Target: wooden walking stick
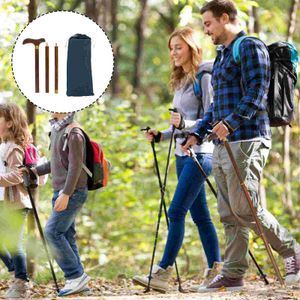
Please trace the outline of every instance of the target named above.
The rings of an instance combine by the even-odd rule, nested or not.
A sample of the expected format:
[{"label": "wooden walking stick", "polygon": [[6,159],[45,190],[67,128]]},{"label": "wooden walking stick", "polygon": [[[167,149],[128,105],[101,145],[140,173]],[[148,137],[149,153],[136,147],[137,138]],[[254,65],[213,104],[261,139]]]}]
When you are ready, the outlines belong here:
[{"label": "wooden walking stick", "polygon": [[45,47],[45,92],[48,93],[49,93],[49,49],[48,42]]},{"label": "wooden walking stick", "polygon": [[[217,200],[218,199],[216,190],[215,189],[213,186],[204,170],[198,160],[196,154],[192,148],[190,146],[189,150],[190,156],[196,164],[201,174],[207,183]],[[258,270],[260,274],[260,276],[264,281],[267,286],[269,283],[267,276],[260,267],[257,262],[255,258],[250,249],[249,248],[248,253],[253,261]],[[232,213],[233,215],[233,212]]]},{"label": "wooden walking stick", "polygon": [[38,93],[39,93],[39,45],[43,42],[45,42],[45,40],[44,38],[36,39],[26,38],[23,42],[23,44],[27,44],[32,43],[35,47],[35,92]]},{"label": "wooden walking stick", "polygon": [[58,59],[58,47],[56,43],[55,46],[55,92],[57,95],[58,91],[58,68],[59,64]]},{"label": "wooden walking stick", "polygon": [[260,221],[258,217],[257,216],[257,212],[253,205],[251,197],[243,179],[240,171],[230,146],[226,138],[223,142],[232,164],[240,183],[240,185],[244,193],[250,208],[256,224],[259,232],[259,235],[262,239],[266,248],[267,252],[272,264],[280,284],[284,286],[284,282],[279,269],[272,252],[271,248],[265,235]]}]

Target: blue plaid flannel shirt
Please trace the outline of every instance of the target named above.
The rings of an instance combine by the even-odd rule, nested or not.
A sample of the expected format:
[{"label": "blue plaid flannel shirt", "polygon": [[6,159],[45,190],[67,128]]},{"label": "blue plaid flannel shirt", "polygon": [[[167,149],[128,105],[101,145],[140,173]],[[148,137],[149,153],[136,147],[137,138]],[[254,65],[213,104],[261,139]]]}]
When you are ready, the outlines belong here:
[{"label": "blue plaid flannel shirt", "polygon": [[[236,63],[233,58],[232,49],[234,41],[226,47],[220,46],[217,50],[218,53],[214,63],[212,74],[212,82],[214,93],[214,100],[202,120],[193,131],[202,138],[207,134],[207,130],[211,129],[216,122],[223,120],[227,123],[233,132],[228,137],[228,141],[242,141],[261,137],[270,138],[271,134],[268,115],[266,109],[267,94],[270,81],[270,62],[268,52],[264,43],[256,39],[246,39],[240,45],[240,62]],[[242,30],[236,38],[246,34]],[[215,140],[214,143],[219,144],[220,140]]]}]

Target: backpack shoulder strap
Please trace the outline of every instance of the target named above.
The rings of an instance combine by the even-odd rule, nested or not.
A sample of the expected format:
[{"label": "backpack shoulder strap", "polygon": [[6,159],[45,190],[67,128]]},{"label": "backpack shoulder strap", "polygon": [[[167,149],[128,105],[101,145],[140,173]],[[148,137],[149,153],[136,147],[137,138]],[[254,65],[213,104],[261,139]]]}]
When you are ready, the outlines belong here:
[{"label": "backpack shoulder strap", "polygon": [[196,77],[193,83],[193,87],[194,93],[198,100],[199,100],[199,104],[197,114],[197,119],[199,116],[201,107],[203,110],[202,96],[201,81],[202,79],[205,74],[212,74],[212,71],[210,70],[204,70],[199,72],[196,75]]},{"label": "backpack shoulder strap", "polygon": [[76,122],[71,122],[73,123],[68,124],[65,129],[64,135],[62,135],[66,138],[65,139],[63,147],[63,149],[61,150],[65,151],[68,141],[68,139],[69,135],[74,128],[78,128],[82,130],[84,132],[80,124]]},{"label": "backpack shoulder strap", "polygon": [[202,77],[207,73],[207,74],[211,74],[211,71],[205,70],[202,71],[196,74],[196,77],[193,83],[193,87],[195,96],[200,99],[201,99],[202,95],[201,84]]},{"label": "backpack shoulder strap", "polygon": [[233,58],[236,63],[240,63],[240,44],[246,39],[258,40],[262,42],[265,46],[266,47],[267,47],[259,38],[252,36],[250,36],[244,35],[236,39],[234,43],[232,48],[232,52]]},{"label": "backpack shoulder strap", "polygon": [[[75,128],[79,128],[82,132],[85,139],[87,140],[88,136],[87,135],[79,123],[75,122],[73,122],[66,126],[64,135],[65,139],[63,147],[63,151],[65,151],[67,144],[69,135],[71,131]],[[91,171],[88,168],[85,163],[82,163],[82,167],[85,172],[86,172],[88,176],[92,177],[93,175]]]},{"label": "backpack shoulder strap", "polygon": [[241,42],[247,38],[248,38],[250,37],[245,35],[243,36],[242,36],[236,39],[234,43],[232,48],[233,58],[236,63],[239,63],[240,61],[240,46]]}]

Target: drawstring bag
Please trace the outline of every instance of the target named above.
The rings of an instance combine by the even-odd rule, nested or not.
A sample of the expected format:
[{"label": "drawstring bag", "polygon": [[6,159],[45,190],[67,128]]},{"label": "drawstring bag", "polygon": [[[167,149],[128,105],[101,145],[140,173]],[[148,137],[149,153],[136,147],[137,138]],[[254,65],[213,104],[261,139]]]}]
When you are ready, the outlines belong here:
[{"label": "drawstring bag", "polygon": [[82,34],[76,34],[69,38],[68,46],[67,67],[67,96],[90,96],[94,95],[93,90],[92,76],[91,65],[91,38],[86,35]]}]

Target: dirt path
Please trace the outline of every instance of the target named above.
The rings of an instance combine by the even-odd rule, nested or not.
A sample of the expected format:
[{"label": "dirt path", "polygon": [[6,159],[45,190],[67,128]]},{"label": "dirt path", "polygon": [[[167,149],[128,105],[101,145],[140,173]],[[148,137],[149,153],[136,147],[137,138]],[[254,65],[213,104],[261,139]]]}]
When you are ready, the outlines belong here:
[{"label": "dirt path", "polygon": [[[179,293],[176,286],[171,289],[168,294],[162,294],[151,291],[150,293],[144,294],[144,289],[141,287],[133,285],[130,279],[118,279],[114,281],[110,281],[102,279],[92,280],[90,284],[91,292],[87,294],[76,295],[65,297],[66,299],[87,300],[132,300],[169,299],[187,300],[191,299],[208,300],[276,300],[300,300],[300,284],[296,287],[285,289],[273,282],[269,286],[265,286],[264,283],[258,280],[248,280],[243,290],[239,292],[234,292],[220,291],[216,293]],[[52,285],[33,285],[28,299],[43,299],[47,300],[56,298],[56,294]],[[6,290],[8,286],[7,281],[0,281],[0,299],[3,299]],[[196,283],[192,281],[186,281],[183,288],[187,289],[192,285]]]}]

